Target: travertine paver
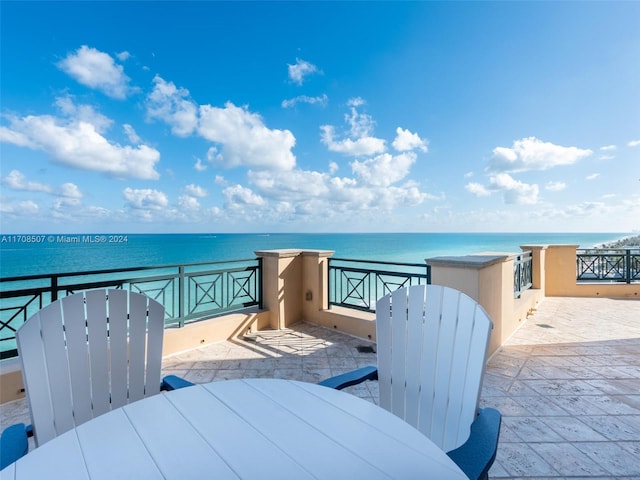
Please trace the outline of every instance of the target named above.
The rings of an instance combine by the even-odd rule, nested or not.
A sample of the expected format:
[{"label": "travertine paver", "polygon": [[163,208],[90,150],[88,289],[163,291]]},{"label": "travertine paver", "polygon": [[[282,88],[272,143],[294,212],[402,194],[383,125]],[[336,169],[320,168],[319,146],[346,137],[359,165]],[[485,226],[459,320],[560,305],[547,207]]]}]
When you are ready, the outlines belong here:
[{"label": "travertine paver", "polygon": [[[538,309],[490,360],[481,397],[481,406],[494,406],[503,413],[503,421],[497,459],[490,473],[492,478],[515,479],[605,479],[619,478],[640,480],[640,338],[640,300],[596,298],[546,298]],[[375,353],[358,352],[358,347],[371,346],[371,342],[306,323],[301,323],[288,330],[259,332],[246,339],[223,342],[165,358],[164,374],[174,373],[195,382],[206,382],[245,377],[278,377],[314,382],[358,367],[375,363]],[[16,421],[28,421],[27,402],[21,400],[0,405],[0,424],[2,428]],[[378,402],[377,382],[367,382],[347,390],[372,402]]]},{"label": "travertine paver", "polygon": [[596,298],[546,298],[537,310],[490,360],[480,404],[499,408],[503,415],[503,426],[497,459],[490,473],[493,478],[615,478],[640,479],[640,349],[640,300]]}]

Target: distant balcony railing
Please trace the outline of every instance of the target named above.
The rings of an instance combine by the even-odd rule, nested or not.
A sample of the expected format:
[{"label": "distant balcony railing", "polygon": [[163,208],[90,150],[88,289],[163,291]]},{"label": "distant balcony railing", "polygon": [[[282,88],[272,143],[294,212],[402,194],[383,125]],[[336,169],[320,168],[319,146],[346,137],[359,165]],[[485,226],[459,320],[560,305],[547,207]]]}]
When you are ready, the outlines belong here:
[{"label": "distant balcony railing", "polygon": [[100,288],[124,289],[142,293],[160,302],[165,308],[165,325],[181,327],[187,322],[253,306],[262,306],[261,259],[250,259],[217,262],[163,265],[159,266],[15,277],[0,279],[0,358],[9,358],[17,355],[15,332],[29,317],[45,306],[62,297],[79,291]]},{"label": "distant balcony railing", "polygon": [[328,280],[329,306],[338,306],[374,312],[377,299],[400,288],[407,286],[431,283],[431,267],[426,264],[400,263],[362,260],[352,260],[337,258],[330,258],[328,265]]},{"label": "distant balcony railing", "polygon": [[577,281],[590,282],[618,282],[631,283],[640,281],[640,248],[632,248],[628,249],[583,249],[577,250],[576,259]]},{"label": "distant balcony railing", "polygon": [[526,251],[516,257],[514,261],[514,298],[521,298],[522,292],[532,287],[532,251]]}]

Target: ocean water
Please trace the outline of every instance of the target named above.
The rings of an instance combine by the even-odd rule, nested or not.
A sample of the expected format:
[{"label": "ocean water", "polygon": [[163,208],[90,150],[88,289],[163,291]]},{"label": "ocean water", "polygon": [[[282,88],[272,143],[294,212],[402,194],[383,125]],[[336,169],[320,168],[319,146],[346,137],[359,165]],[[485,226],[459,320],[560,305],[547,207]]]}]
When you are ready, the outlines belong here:
[{"label": "ocean water", "polygon": [[574,244],[586,248],[632,235],[628,233],[378,233],[356,234],[279,234],[198,234],[46,235],[0,235],[0,277],[6,277],[160,265],[255,258],[255,250],[292,248],[333,250],[335,257],[367,260],[423,263],[426,258],[447,255],[463,255],[489,251],[518,253],[522,244]]}]

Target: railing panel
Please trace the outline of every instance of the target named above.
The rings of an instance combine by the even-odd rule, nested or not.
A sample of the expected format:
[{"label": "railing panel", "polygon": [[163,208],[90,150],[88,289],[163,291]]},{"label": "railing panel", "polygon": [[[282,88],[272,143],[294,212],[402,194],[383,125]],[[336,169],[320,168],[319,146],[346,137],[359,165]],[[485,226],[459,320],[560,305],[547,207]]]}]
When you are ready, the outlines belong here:
[{"label": "railing panel", "polygon": [[577,281],[590,282],[621,282],[630,283],[640,281],[640,249],[636,248],[628,249],[585,249],[577,250],[576,255],[576,275]]},{"label": "railing panel", "polygon": [[514,298],[519,298],[525,290],[532,288],[532,251],[526,251],[516,257],[514,261]]},{"label": "railing panel", "polygon": [[80,291],[98,288],[112,288],[129,290],[144,294],[160,302],[165,308],[165,325],[183,326],[186,321],[192,321],[224,313],[262,304],[261,259],[240,260],[186,264],[177,264],[157,266],[5,278],[0,280],[0,359],[16,356],[15,332],[26,320],[40,309],[57,299]]},{"label": "railing panel", "polygon": [[330,258],[328,267],[329,273],[329,307],[333,305],[367,311],[374,312],[377,299],[402,287],[421,284],[427,284],[431,283],[430,266],[425,264],[382,262]]}]

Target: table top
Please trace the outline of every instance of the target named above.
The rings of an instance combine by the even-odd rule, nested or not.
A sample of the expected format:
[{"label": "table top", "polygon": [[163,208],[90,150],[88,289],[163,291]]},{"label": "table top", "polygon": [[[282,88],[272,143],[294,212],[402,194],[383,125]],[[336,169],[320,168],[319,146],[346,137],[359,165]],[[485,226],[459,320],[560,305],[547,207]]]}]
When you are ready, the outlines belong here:
[{"label": "table top", "polygon": [[389,478],[400,479],[426,478],[461,479],[467,478],[448,457],[426,437],[405,422],[380,407],[347,393],[308,383],[273,379],[246,379],[214,382],[185,388],[153,396],[110,412],[81,425],[44,444],[1,472],[1,479],[63,478],[68,479],[188,479],[192,478],[293,479]]}]

